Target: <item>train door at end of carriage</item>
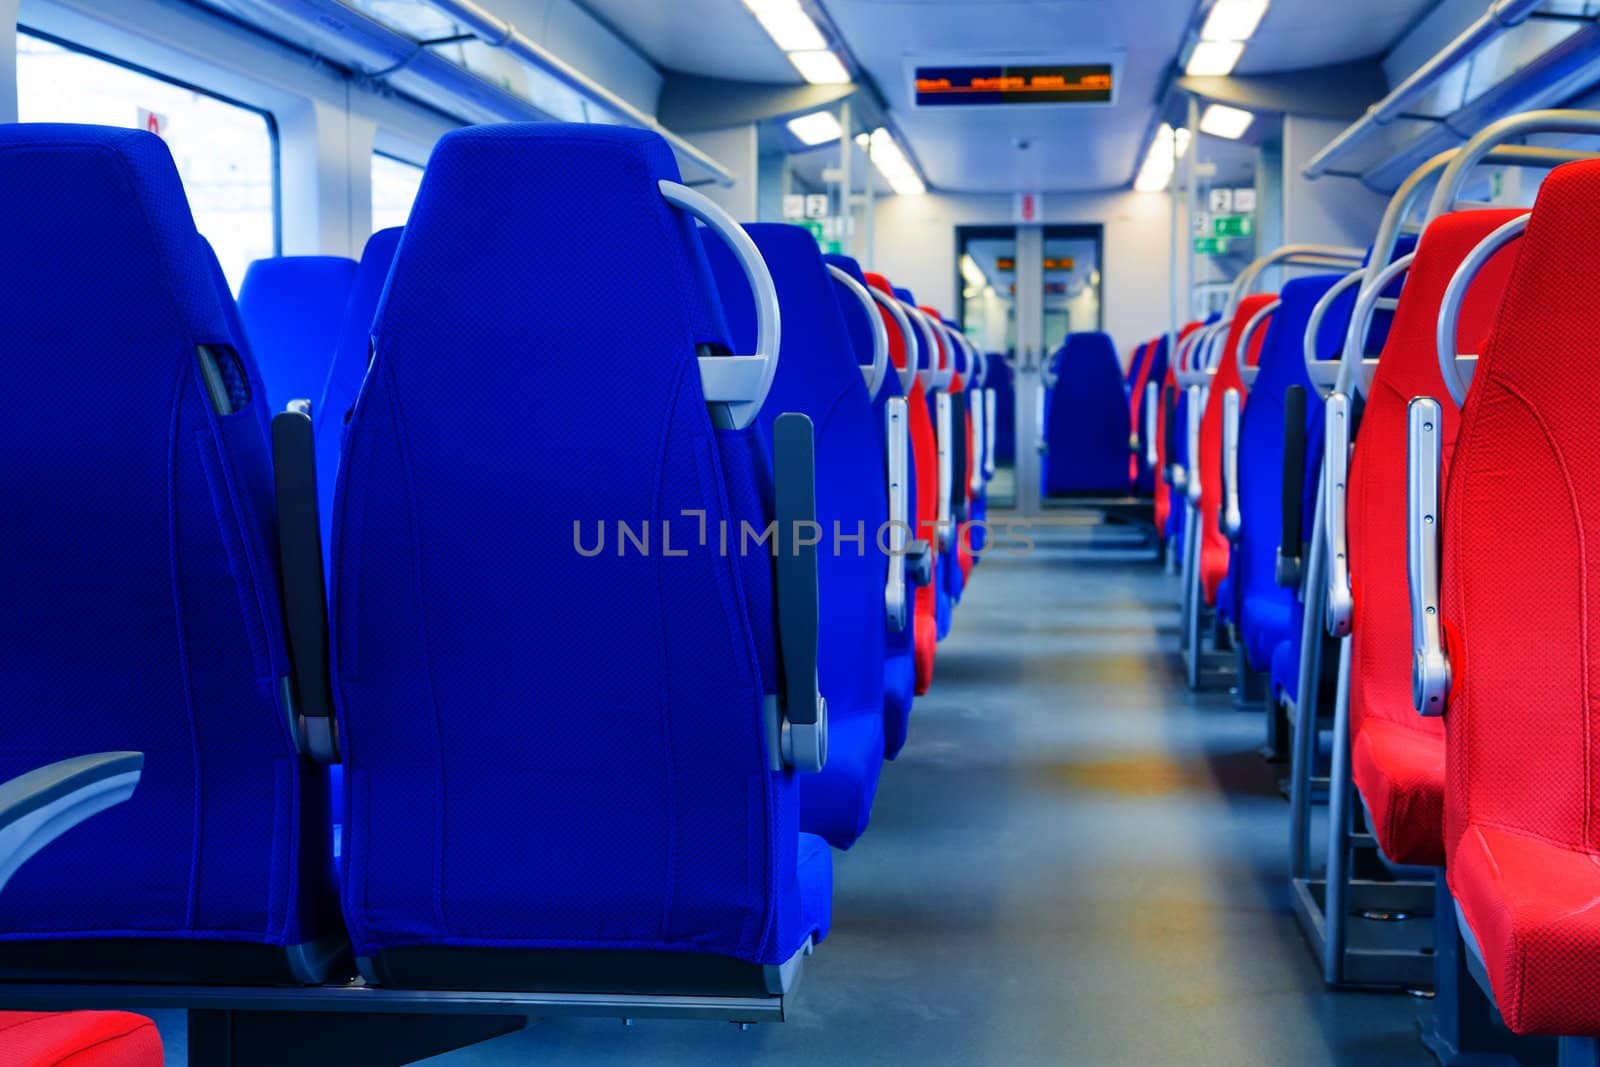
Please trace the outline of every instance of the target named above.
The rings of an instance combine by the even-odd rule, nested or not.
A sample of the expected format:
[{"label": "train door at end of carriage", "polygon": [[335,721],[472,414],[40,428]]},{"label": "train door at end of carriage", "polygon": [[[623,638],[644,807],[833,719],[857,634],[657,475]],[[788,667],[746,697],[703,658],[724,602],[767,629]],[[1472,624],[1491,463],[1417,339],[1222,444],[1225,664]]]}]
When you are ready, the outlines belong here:
[{"label": "train door at end of carriage", "polygon": [[1049,358],[1059,351],[1068,333],[1102,329],[1102,259],[1100,226],[1015,226],[959,227],[956,234],[962,328],[983,350],[1000,356],[1005,364],[989,374],[996,391],[995,474],[988,493],[992,507],[1011,508],[1023,516],[1041,515],[1047,500],[1045,489],[1048,411],[1052,390],[1048,383]]}]

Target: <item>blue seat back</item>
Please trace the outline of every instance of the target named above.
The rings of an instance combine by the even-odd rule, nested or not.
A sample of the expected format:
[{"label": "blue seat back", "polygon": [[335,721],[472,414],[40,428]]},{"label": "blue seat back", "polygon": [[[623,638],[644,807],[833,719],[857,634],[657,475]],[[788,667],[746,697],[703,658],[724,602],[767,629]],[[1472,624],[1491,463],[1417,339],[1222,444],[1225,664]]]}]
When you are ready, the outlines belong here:
[{"label": "blue seat back", "polygon": [[357,268],[355,261],[337,256],[294,256],[258,260],[250,265],[239,291],[238,309],[256,361],[267,384],[269,411],[279,411],[292,399],[316,400],[322,392]]},{"label": "blue seat back", "polygon": [[[737,548],[743,522],[760,532],[771,520],[770,477],[757,430],[716,430],[704,403],[696,347],[728,347],[695,223],[664,202],[658,182],[680,180],[671,149],[657,133],[615,126],[533,123],[473,127],[446,134],[433,151],[373,325],[373,360],[346,431],[334,512],[334,689],[347,751],[344,902],[358,955],[411,946],[696,952],[776,964],[805,942],[798,888],[797,776],[769,769],[764,703],[777,689],[771,555]],[[618,522],[650,540],[649,552],[619,540]],[[732,531],[729,552],[718,551],[720,524]]]},{"label": "blue seat back", "polygon": [[[885,626],[885,725],[886,747],[896,753],[904,742],[907,721],[914,698],[914,634],[907,608],[907,625],[898,630]],[[869,365],[874,355],[871,327],[857,300],[841,289],[836,289],[836,294],[858,364]],[[887,470],[888,434],[886,408],[890,399],[904,397],[892,359],[887,374],[873,403],[872,416]],[[858,262],[849,256],[825,255],[824,261],[843,270],[866,289],[867,283]],[[908,516],[915,516],[915,483],[914,464],[908,439],[906,446],[908,479]],[[878,558],[881,567],[905,567],[902,558],[882,558],[874,530],[868,552]],[[908,606],[911,587],[907,585]]]},{"label": "blue seat back", "polygon": [[279,694],[288,668],[279,603],[268,444],[247,353],[235,351],[210,256],[197,232],[168,148],[158,137],[138,130],[32,124],[0,126],[0,221],[7,247],[0,259],[0,378],[8,395],[28,398],[0,426],[0,581],[7,609],[0,613],[0,780],[82,753],[126,749],[145,753],[142,779],[134,797],[85,823],[51,846],[52,862],[26,865],[0,896],[0,941],[106,938],[286,946],[313,939],[336,923],[327,889],[325,780],[297,756]]},{"label": "blue seat back", "polygon": [[1047,407],[1046,489],[1051,495],[1096,493],[1121,495],[1129,492],[1129,410],[1120,363],[1113,340],[1102,332],[1070,334],[1056,357],[1057,383]]},{"label": "blue seat back", "polygon": [[369,367],[373,323],[403,230],[398,226],[375,232],[366,242],[347,301],[325,381],[313,409],[316,442],[319,503],[325,562],[332,559],[332,535],[333,497],[346,423],[352,412]]},{"label": "blue seat back", "polygon": [[1016,403],[1012,369],[1007,358],[999,353],[989,353],[988,386],[995,390],[994,464],[997,469],[1015,464],[1015,447]]}]

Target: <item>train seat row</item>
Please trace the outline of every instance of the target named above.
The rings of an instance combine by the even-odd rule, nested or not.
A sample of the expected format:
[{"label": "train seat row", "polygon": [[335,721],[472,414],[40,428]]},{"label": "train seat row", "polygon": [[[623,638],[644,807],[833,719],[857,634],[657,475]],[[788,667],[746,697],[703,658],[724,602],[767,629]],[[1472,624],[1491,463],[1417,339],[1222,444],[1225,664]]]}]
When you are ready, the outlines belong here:
[{"label": "train seat row", "polygon": [[[5,588],[34,608],[7,616],[4,704],[33,710],[0,745],[0,781],[88,752],[142,752],[144,772],[133,798],[87,821],[17,873],[0,897],[0,980],[15,986],[83,982],[293,986],[349,982],[404,988],[781,995],[831,924],[832,854],[865,832],[882,764],[904,746],[913,701],[932,684],[936,648],[976,560],[969,522],[981,520],[996,447],[989,360],[932,310],[789,225],[738,225],[679,181],[671,150],[657,135],[614,126],[535,124],[465,128],[439,141],[406,228],[373,234],[359,262],[318,257],[256,263],[235,309],[161,139],[140,131],[38,124],[0,127],[0,191],[9,222],[0,313],[15,352],[5,382],[32,401],[5,429]],[[520,191],[515,210],[482,211],[511,175]],[[617,270],[638,262],[651,282]]]},{"label": "train seat row", "polygon": [[[1600,305],[1582,288],[1597,266],[1588,233],[1600,187],[1600,161],[1563,149],[1503,147],[1528,132],[1594,133],[1600,122],[1592,113],[1541,112],[1506,121],[1425,165],[1398,191],[1370,250],[1289,246],[1257,260],[1235,283],[1225,314],[1178,330],[1166,380],[1148,393],[1157,529],[1183,568],[1190,685],[1202,685],[1207,658],[1234,651],[1236,700],[1257,683],[1266,707],[1286,717],[1269,750],[1291,761],[1291,860],[1302,921],[1332,985],[1434,985],[1443,1004],[1425,1037],[1442,1058],[1502,1052],[1514,1035],[1560,1036],[1562,1063],[1597,1063],[1600,1016],[1575,989],[1600,961],[1594,805],[1588,617],[1594,608],[1584,546],[1600,512],[1594,493],[1590,366],[1581,347],[1600,325]],[[1465,202],[1460,189],[1483,161],[1547,171],[1531,210]],[[1327,864],[1316,871],[1308,843],[1318,776],[1328,783]],[[1432,940],[1409,966],[1399,933],[1411,919],[1417,900]],[[1267,266],[1323,270],[1290,278],[1276,294],[1250,291]],[[1128,378],[1149,385],[1155,341],[1142,345]],[[1350,941],[1361,922],[1391,925],[1388,943]],[[1430,186],[1433,196],[1422,224],[1407,218]],[[1361,865],[1361,849],[1370,847],[1382,868]]]}]

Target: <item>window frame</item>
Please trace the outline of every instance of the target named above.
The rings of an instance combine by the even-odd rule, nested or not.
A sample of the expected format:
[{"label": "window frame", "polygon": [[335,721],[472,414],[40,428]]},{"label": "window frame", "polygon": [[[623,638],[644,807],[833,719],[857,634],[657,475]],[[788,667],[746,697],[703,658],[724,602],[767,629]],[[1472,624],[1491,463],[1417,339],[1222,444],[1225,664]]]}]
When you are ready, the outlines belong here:
[{"label": "window frame", "polygon": [[211,99],[258,116],[264,120],[270,145],[271,179],[272,244],[274,258],[283,256],[283,229],[281,149],[278,122],[273,112],[184,79],[37,28],[19,21],[16,26],[16,34],[29,36],[66,50],[89,57]]}]

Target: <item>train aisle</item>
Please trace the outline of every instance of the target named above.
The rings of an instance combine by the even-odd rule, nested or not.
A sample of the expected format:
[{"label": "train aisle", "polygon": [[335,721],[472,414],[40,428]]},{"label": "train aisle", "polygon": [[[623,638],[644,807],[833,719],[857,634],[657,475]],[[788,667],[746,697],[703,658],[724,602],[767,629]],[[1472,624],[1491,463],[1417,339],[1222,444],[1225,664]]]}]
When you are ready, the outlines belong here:
[{"label": "train aisle", "polygon": [[[536,1022],[520,1033],[430,1061],[444,1067],[509,1067],[514,1064],[893,1063],[973,1064],[1418,1065],[1432,1062],[1413,1033],[1417,1003],[1404,996],[1326,993],[1288,910],[1284,807],[1271,769],[1254,750],[1262,734],[1260,712],[1234,710],[1225,694],[1187,694],[1177,654],[1176,584],[1103,527],[1045,530],[1029,558],[989,555],[973,580],[950,639],[940,646],[935,690],[916,705],[910,743],[884,776],[869,836],[838,858],[834,934],[812,961],[788,1023],[751,1028],[703,1022],[576,1020]],[[182,1064],[181,1015],[160,1018],[171,1064]]]}]

